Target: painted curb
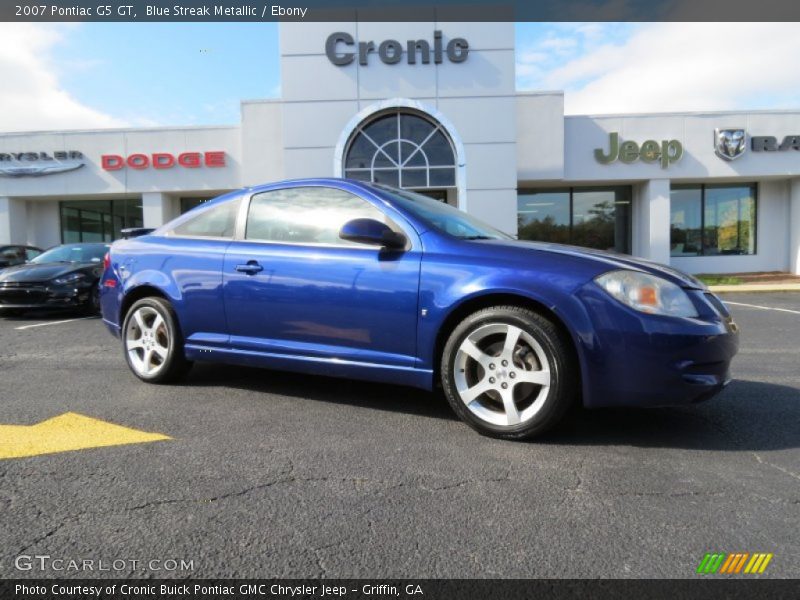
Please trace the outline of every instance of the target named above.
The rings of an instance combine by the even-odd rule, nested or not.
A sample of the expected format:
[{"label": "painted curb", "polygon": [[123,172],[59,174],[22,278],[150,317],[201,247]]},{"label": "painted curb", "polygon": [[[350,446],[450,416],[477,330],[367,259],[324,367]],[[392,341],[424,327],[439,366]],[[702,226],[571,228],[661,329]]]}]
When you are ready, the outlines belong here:
[{"label": "painted curb", "polygon": [[785,292],[800,291],[800,283],[796,284],[753,284],[731,285],[727,285],[709,286],[709,290],[715,293],[738,292]]}]

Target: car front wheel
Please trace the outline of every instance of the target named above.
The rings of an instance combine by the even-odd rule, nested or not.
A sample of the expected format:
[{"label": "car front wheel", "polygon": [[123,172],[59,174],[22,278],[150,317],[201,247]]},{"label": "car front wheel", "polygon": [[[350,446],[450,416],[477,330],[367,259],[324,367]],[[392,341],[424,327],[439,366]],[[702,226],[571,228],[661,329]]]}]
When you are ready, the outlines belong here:
[{"label": "car front wheel", "polygon": [[97,283],[90,289],[89,296],[84,307],[84,311],[87,316],[92,316],[99,315],[101,311],[99,289],[99,283]]},{"label": "car front wheel", "polygon": [[555,426],[574,401],[579,390],[579,372],[569,338],[552,322],[534,311],[515,306],[500,306],[481,310],[464,319],[451,334],[444,348],[441,366],[442,383],[449,403],[460,418],[482,434],[505,439],[526,439],[540,434]]},{"label": "car front wheel", "polygon": [[156,297],[148,297],[135,302],[128,312],[123,324],[122,339],[126,361],[135,375],[144,381],[152,383],[165,383],[175,381],[184,375],[190,366],[185,358],[182,340],[174,311],[166,300]]}]

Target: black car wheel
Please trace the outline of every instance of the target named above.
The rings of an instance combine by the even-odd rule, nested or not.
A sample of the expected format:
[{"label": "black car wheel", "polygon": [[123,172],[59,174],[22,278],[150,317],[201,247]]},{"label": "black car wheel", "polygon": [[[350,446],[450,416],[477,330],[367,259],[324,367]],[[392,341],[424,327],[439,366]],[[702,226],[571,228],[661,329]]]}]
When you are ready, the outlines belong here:
[{"label": "black car wheel", "polygon": [[536,312],[518,306],[499,306],[481,310],[464,319],[451,334],[444,348],[441,365],[441,378],[448,402],[459,417],[482,434],[505,439],[525,439],[541,434],[557,424],[578,395],[580,375],[570,340],[555,324]]},{"label": "black car wheel", "polygon": [[89,296],[85,305],[85,311],[87,315],[98,315],[101,313],[99,282],[90,289]]},{"label": "black car wheel", "polygon": [[156,297],[148,297],[135,302],[126,315],[122,330],[122,340],[126,361],[135,375],[144,381],[152,383],[166,383],[175,381],[185,375],[192,364],[185,359],[182,337],[178,325],[176,316],[171,306],[166,300]]}]

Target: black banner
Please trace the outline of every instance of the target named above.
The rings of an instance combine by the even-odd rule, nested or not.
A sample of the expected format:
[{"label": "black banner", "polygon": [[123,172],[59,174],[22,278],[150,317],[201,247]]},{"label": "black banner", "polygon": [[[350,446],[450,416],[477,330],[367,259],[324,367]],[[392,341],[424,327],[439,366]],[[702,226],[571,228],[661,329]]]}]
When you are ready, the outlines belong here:
[{"label": "black banner", "polygon": [[793,0],[680,0],[669,2],[656,2],[652,0],[397,0],[292,0],[274,2],[263,0],[4,0],[0,5],[0,20],[26,22],[89,21],[108,22],[205,22],[334,21],[533,21],[565,22],[570,21],[763,21],[800,21],[800,3]]},{"label": "black banner", "polygon": [[85,600],[91,598],[103,600],[137,600],[141,599],[188,600],[212,598],[241,599],[317,600],[322,599],[372,600],[403,599],[436,600],[544,599],[585,600],[596,598],[611,600],[684,600],[724,598],[734,600],[752,600],[761,598],[793,600],[798,597],[798,580],[759,580],[741,578],[735,579],[659,580],[340,580],[161,580],[50,580],[0,580],[0,597],[4,600]]}]

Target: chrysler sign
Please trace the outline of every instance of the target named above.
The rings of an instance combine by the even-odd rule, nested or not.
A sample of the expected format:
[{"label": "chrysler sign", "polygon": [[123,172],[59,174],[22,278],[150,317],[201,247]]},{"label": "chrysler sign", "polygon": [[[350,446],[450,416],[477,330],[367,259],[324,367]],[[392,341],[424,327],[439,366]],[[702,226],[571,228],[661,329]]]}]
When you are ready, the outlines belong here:
[{"label": "chrysler sign", "polygon": [[48,152],[44,151],[28,152],[0,152],[0,176],[7,177],[35,177],[77,170],[85,165],[83,153],[74,151],[60,151]]}]

